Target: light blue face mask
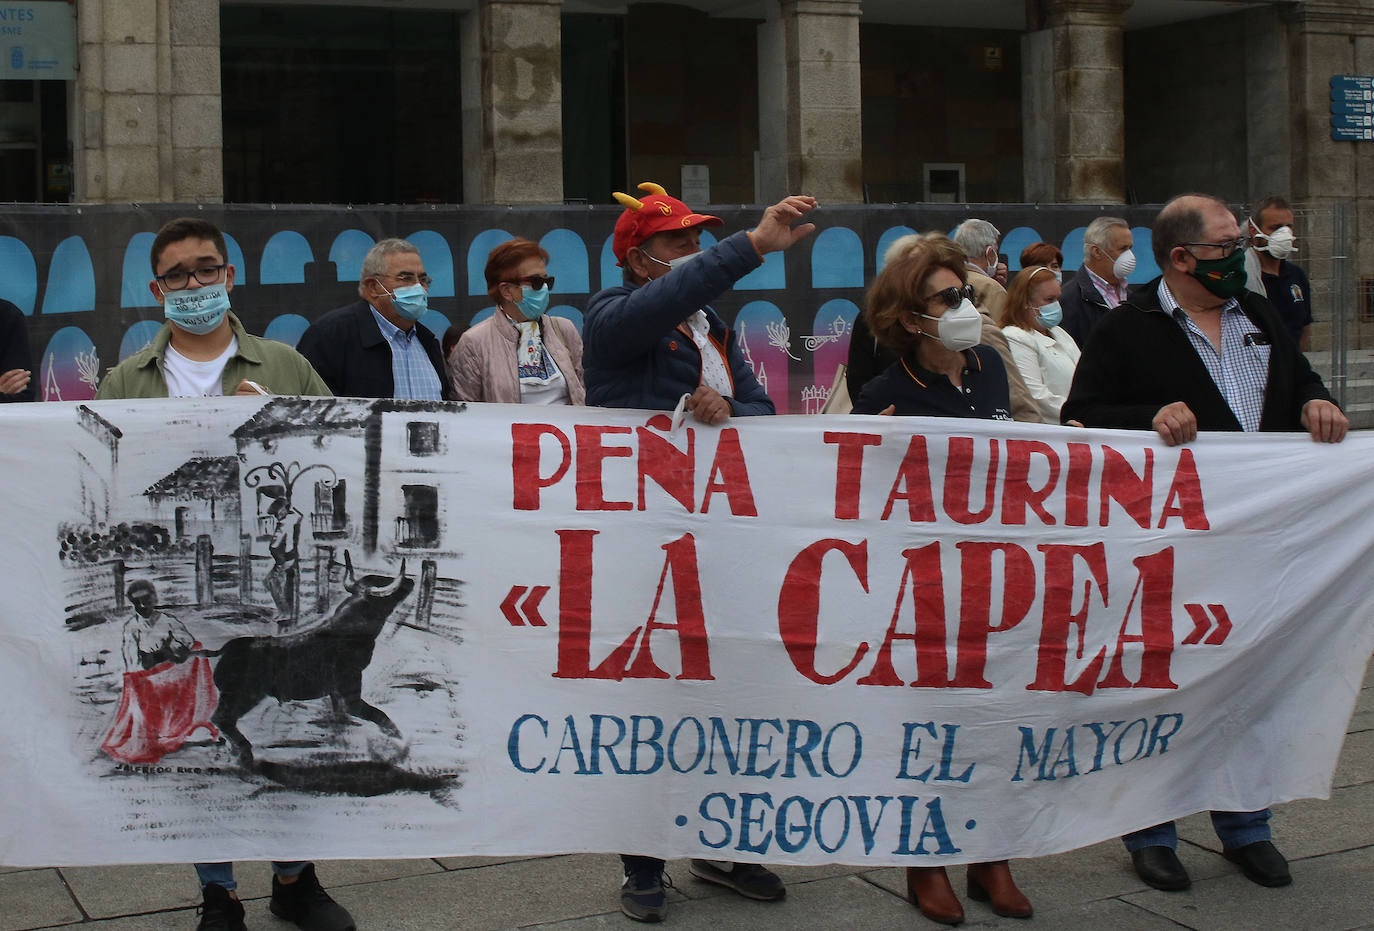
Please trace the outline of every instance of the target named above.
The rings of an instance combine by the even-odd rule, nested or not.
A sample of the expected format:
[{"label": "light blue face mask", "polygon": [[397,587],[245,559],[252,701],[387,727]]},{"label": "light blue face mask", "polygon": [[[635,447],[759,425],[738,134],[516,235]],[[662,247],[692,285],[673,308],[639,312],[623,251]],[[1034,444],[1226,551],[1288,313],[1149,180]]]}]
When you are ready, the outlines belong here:
[{"label": "light blue face mask", "polygon": [[397,314],[406,320],[413,321],[419,320],[427,311],[427,292],[423,285],[418,283],[387,292],[392,300],[393,306]]},{"label": "light blue face mask", "polygon": [[163,306],[166,319],[182,330],[197,335],[206,335],[219,327],[230,307],[226,284],[216,284],[199,288],[165,292]]},{"label": "light blue face mask", "polygon": [[526,286],[522,288],[522,298],[515,305],[528,322],[540,319],[547,310],[551,295],[550,289],[546,286],[536,289]]},{"label": "light blue face mask", "polygon": [[1062,321],[1062,308],[1059,301],[1053,301],[1038,308],[1037,314],[1040,324],[1047,329],[1051,329],[1059,325]]}]

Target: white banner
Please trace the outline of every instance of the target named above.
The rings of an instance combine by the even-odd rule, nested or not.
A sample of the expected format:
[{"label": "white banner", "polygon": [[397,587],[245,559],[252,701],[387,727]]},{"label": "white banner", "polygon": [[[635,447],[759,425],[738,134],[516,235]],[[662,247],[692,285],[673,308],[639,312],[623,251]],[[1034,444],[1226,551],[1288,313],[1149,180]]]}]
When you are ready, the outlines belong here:
[{"label": "white banner", "polygon": [[925,865],[1051,854],[1204,809],[1249,810],[1301,797],[1325,797],[1373,639],[1371,571],[1374,437],[1358,434],[1333,447],[1298,436],[1205,435],[1185,448],[1163,448],[1152,435],[975,421],[868,417],[748,417],[713,429],[633,412],[350,400],[239,399],[9,406],[0,420],[8,576],[0,601],[0,745],[0,862],[19,865],[602,851],[795,863]]}]

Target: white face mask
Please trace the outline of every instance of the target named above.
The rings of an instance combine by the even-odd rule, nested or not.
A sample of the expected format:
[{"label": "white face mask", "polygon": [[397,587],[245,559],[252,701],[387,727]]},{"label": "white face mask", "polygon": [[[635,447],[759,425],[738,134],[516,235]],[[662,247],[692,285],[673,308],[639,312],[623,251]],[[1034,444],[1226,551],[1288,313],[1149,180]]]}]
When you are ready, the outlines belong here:
[{"label": "white face mask", "polygon": [[1289,226],[1280,226],[1271,233],[1267,234],[1262,233],[1252,220],[1250,224],[1258,237],[1262,237],[1266,240],[1264,245],[1256,244],[1255,248],[1268,252],[1275,259],[1284,260],[1297,252],[1295,233]]},{"label": "white face mask", "polygon": [[953,351],[960,352],[970,348],[981,341],[982,315],[968,298],[964,298],[958,307],[950,309],[938,317],[922,314],[918,316],[937,321],[938,338],[942,345]]},{"label": "white face mask", "polygon": [[703,253],[700,251],[676,257],[666,262],[657,258],[641,248],[641,253],[651,260],[660,265],[667,267],[670,271],[680,267],[697,258]]},{"label": "white face mask", "polygon": [[1115,260],[1113,264],[1113,273],[1118,280],[1127,280],[1137,267],[1137,261],[1132,249],[1128,248],[1119,255]]}]

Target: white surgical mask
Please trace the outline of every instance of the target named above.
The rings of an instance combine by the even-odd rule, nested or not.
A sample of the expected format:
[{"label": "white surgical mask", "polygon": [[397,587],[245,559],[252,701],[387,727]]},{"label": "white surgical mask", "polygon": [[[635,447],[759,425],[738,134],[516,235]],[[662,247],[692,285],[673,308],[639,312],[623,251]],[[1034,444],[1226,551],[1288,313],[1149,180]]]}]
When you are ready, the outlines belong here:
[{"label": "white surgical mask", "polygon": [[1047,329],[1051,329],[1059,325],[1062,321],[1062,308],[1059,301],[1053,301],[1039,307],[1037,313],[1038,319],[1041,325]]},{"label": "white surgical mask", "polygon": [[699,257],[703,253],[699,251],[676,257],[666,262],[657,258],[641,248],[641,253],[653,261],[668,268],[670,271],[679,267]]},{"label": "white surgical mask", "polygon": [[1126,280],[1135,271],[1137,264],[1136,258],[1132,249],[1128,248],[1119,255],[1115,260],[1113,264],[1113,273],[1118,280]]},{"label": "white surgical mask", "polygon": [[1266,240],[1263,246],[1257,244],[1256,248],[1267,252],[1275,259],[1284,260],[1297,252],[1296,239],[1293,230],[1288,226],[1280,226],[1267,235],[1261,232],[1252,220],[1251,225],[1258,237],[1262,237]]},{"label": "white surgical mask", "polygon": [[978,344],[981,339],[982,315],[968,298],[964,298],[959,306],[948,310],[938,317],[922,314],[920,316],[937,321],[938,338],[942,345],[953,351],[960,352]]}]

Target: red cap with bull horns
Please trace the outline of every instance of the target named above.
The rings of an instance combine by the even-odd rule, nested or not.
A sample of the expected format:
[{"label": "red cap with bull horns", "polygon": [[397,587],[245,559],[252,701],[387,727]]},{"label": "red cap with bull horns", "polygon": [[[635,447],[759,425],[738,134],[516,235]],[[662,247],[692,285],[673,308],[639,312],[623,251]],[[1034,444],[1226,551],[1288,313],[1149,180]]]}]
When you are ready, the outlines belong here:
[{"label": "red cap with bull horns", "polygon": [[613,197],[626,208],[615,224],[612,247],[618,266],[623,266],[628,251],[659,232],[703,226],[723,226],[723,220],[714,216],[695,213],[681,201],[668,195],[662,186],[653,182],[643,182],[636,187],[648,194],[640,200],[620,192],[614,192]]}]

